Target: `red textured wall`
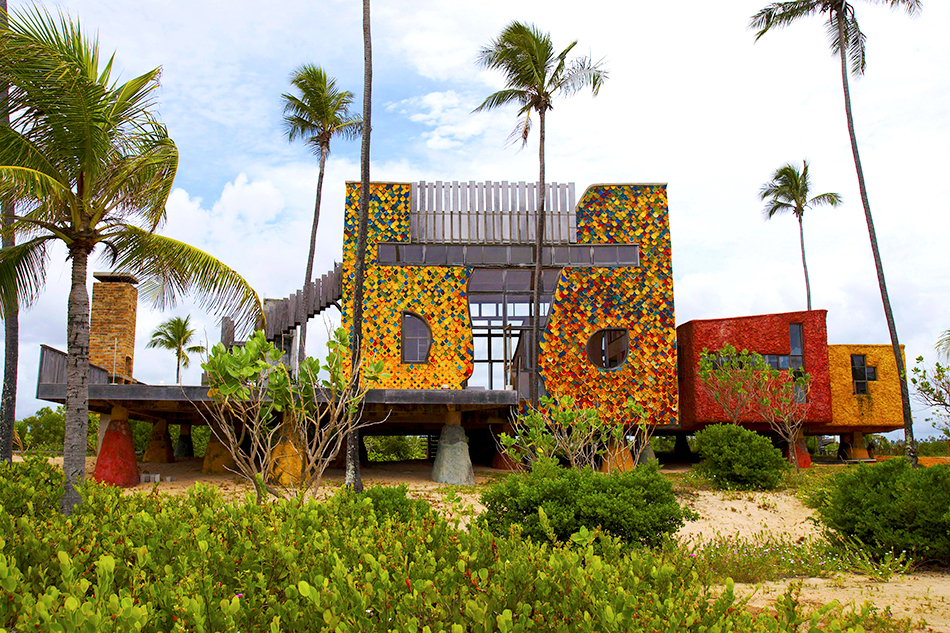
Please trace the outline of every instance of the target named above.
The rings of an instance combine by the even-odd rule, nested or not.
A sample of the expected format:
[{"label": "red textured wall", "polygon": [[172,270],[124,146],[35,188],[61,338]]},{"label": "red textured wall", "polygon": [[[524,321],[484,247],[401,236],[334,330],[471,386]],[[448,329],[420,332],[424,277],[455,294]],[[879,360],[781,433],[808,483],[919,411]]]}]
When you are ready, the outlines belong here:
[{"label": "red textured wall", "polygon": [[[786,355],[790,353],[789,324],[802,323],[804,361],[805,371],[811,375],[811,386],[808,398],[809,407],[807,423],[828,424],[832,419],[831,396],[826,325],[826,310],[808,311],[711,320],[690,321],[677,327],[677,354],[679,385],[679,403],[680,425],[686,430],[712,423],[730,422],[721,409],[703,390],[698,380],[698,363],[703,349],[716,350],[727,344],[761,354],[773,354]],[[739,419],[750,426],[762,426],[761,419]]]}]

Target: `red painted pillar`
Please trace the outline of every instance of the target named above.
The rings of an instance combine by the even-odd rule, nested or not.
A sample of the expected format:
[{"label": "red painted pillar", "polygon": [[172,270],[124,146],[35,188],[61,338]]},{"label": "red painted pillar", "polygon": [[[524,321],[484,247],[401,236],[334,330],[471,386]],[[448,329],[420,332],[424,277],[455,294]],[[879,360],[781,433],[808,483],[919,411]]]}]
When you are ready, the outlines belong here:
[{"label": "red painted pillar", "polygon": [[127,488],[137,486],[141,480],[136,460],[127,410],[122,407],[114,406],[111,413],[111,419],[103,437],[102,445],[98,455],[93,478],[99,481]]}]

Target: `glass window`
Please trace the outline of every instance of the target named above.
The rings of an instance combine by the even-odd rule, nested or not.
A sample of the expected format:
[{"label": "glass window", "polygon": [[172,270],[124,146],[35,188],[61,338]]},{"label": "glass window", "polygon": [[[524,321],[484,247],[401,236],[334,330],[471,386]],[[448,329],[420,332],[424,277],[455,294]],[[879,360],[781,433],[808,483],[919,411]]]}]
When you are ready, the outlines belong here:
[{"label": "glass window", "polygon": [[803,355],[803,347],[802,324],[789,324],[790,348],[790,354],[793,356],[799,356]]},{"label": "glass window", "polygon": [[594,265],[611,266],[615,266],[618,262],[617,246],[607,246],[599,245],[592,247]]},{"label": "glass window", "polygon": [[620,265],[635,266],[639,266],[639,247],[636,245],[622,245],[617,247],[618,253],[618,262]]},{"label": "glass window", "polygon": [[542,292],[548,294],[552,294],[556,289],[560,274],[560,270],[546,270],[542,272]]},{"label": "glass window", "polygon": [[865,355],[851,355],[851,363],[854,394],[859,395],[865,395],[869,393],[868,388],[868,381],[876,381],[876,367],[867,367]]},{"label": "glass window", "polygon": [[447,246],[447,263],[450,265],[460,265],[464,264],[464,246]]},{"label": "glass window", "polygon": [[447,247],[443,245],[427,245],[425,253],[425,263],[429,265],[445,265],[447,260]]},{"label": "glass window", "polygon": [[[510,246],[510,252],[511,264],[530,264],[534,263],[533,254],[533,248],[526,246]],[[550,264],[550,249],[544,249],[546,257],[543,263]]]},{"label": "glass window", "polygon": [[395,244],[381,243],[378,247],[378,260],[380,264],[394,264],[397,260],[397,250]]},{"label": "glass window", "polygon": [[876,367],[866,367],[865,370],[866,376],[866,380],[871,381],[876,381]]},{"label": "glass window", "polygon": [[569,246],[570,260],[570,264],[575,265],[589,266],[591,261],[590,250],[590,246]]},{"label": "glass window", "polygon": [[627,329],[620,329],[611,328],[596,331],[587,342],[587,355],[590,362],[601,369],[612,369],[620,366],[626,359],[629,349],[629,337]]},{"label": "glass window", "polygon": [[501,292],[503,288],[504,271],[496,269],[475,269],[470,278],[468,288],[470,292]]},{"label": "glass window", "polygon": [[402,316],[402,335],[401,342],[403,363],[427,363],[431,344],[431,333],[425,320],[417,314],[405,311]]},{"label": "glass window", "polygon": [[484,246],[482,254],[482,263],[487,264],[498,264],[502,265],[507,264],[507,246]]},{"label": "glass window", "polygon": [[570,256],[569,247],[563,246],[554,247],[554,265],[566,265],[570,264]]},{"label": "glass window", "polygon": [[506,270],[506,288],[508,292],[525,292],[533,290],[531,284],[533,272],[529,270]]},{"label": "glass window", "polygon": [[398,245],[399,253],[399,259],[402,263],[411,264],[423,264],[423,245],[408,244]]}]

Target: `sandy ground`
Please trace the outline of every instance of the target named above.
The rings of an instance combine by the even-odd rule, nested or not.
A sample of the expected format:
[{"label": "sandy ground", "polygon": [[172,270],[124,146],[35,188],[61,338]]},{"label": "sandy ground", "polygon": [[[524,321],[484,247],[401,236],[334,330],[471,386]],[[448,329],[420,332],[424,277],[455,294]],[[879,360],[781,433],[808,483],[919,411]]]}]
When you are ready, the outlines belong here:
[{"label": "sandy ground", "polygon": [[[950,633],[950,573],[923,572],[894,577],[888,582],[878,582],[858,574],[844,574],[828,579],[802,579],[801,602],[817,607],[835,600],[858,609],[869,600],[876,608],[900,618],[909,618],[916,630]],[[795,539],[820,538],[820,529],[811,518],[814,513],[789,493],[741,493],[697,491],[684,494],[680,500],[698,513],[701,519],[689,523],[679,532],[680,536],[692,539],[716,535],[750,537],[763,533]],[[401,462],[370,465],[361,471],[366,486],[406,484],[412,496],[430,501],[436,509],[463,525],[484,509],[478,502],[478,487],[505,476],[506,472],[482,467],[475,467],[476,487],[464,487],[440,485],[430,481],[431,462]],[[251,487],[237,475],[201,475],[201,459],[189,459],[170,464],[139,464],[142,474],[161,474],[160,484],[140,484],[129,493],[154,490],[180,495],[197,481],[218,486],[227,498],[239,499],[251,491]],[[782,595],[792,580],[756,585],[736,584],[737,595],[749,596],[752,607],[767,607]],[[320,494],[330,494],[343,483],[343,470],[330,468],[326,474]],[[86,473],[91,477],[96,458],[87,458]]]}]

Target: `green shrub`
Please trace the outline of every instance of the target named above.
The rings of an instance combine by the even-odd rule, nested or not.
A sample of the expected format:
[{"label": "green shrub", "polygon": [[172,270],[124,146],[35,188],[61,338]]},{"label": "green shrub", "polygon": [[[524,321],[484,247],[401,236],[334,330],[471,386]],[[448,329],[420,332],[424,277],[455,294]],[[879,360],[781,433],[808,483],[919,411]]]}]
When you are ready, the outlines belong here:
[{"label": "green shrub", "polygon": [[408,522],[414,519],[421,519],[430,515],[432,511],[429,503],[420,499],[411,499],[407,497],[407,488],[405,484],[397,486],[376,486],[365,489],[362,495],[372,500],[373,509],[378,518],[387,517],[400,522]]},{"label": "green shrub", "polygon": [[426,459],[427,453],[426,436],[366,436],[363,440],[370,461],[404,461],[420,459]]},{"label": "green shrub", "polygon": [[702,460],[699,469],[718,487],[726,489],[774,489],[780,482],[783,474],[789,467],[780,450],[773,447],[769,439],[755,432],[733,424],[720,424],[708,426],[696,434],[697,450]]},{"label": "green shrub", "polygon": [[847,542],[858,539],[872,555],[880,558],[890,553],[907,552],[917,560],[950,563],[950,467],[942,466],[914,469],[903,459],[896,458],[872,465],[863,464],[836,475],[827,493],[821,498],[817,513],[837,541]]},{"label": "green shrub", "polygon": [[59,504],[63,493],[64,477],[61,470],[51,465],[44,456],[29,455],[21,462],[10,463],[0,460],[0,504],[5,512],[13,518],[27,516],[44,519],[59,511]]},{"label": "green shrub", "polygon": [[478,519],[479,523],[497,534],[507,534],[512,524],[521,524],[524,535],[536,541],[548,541],[548,535],[538,511],[542,507],[555,539],[565,541],[582,528],[591,529],[598,528],[626,542],[654,546],[661,542],[664,535],[676,532],[691,514],[677,503],[670,483],[661,475],[655,463],[644,464],[632,471],[603,474],[587,469],[578,470],[561,467],[551,459],[536,461],[530,472],[513,474],[488,489],[480,499],[487,509]]}]

